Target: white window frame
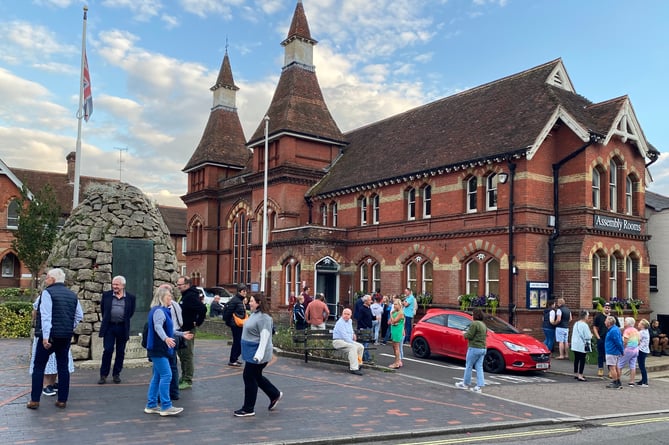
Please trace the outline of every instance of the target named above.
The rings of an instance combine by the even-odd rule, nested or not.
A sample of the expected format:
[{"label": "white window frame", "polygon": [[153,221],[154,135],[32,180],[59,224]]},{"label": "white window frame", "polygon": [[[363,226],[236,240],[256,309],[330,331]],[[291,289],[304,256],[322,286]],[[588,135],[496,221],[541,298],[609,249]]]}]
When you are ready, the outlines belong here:
[{"label": "white window frame", "polygon": [[476,213],[478,209],[477,204],[478,178],[475,176],[473,176],[467,180],[466,188],[467,190],[467,213]]},{"label": "white window frame", "polygon": [[634,280],[633,273],[634,269],[633,264],[634,264],[632,258],[628,256],[626,259],[626,298],[630,299],[633,298],[633,278]]},{"label": "white window frame", "polygon": [[322,226],[327,227],[328,223],[328,209],[326,204],[322,204],[320,207],[322,222]]},{"label": "white window frame", "polygon": [[373,195],[371,200],[372,208],[372,223],[375,224],[379,224],[380,216],[380,198],[378,194],[374,194],[376,195]]},{"label": "white window frame", "polygon": [[592,172],[592,193],[593,209],[599,209],[601,205],[601,175],[598,169],[594,168]]},{"label": "white window frame", "polygon": [[[181,238],[181,251],[184,255],[187,251],[187,238],[188,237],[184,236],[182,237]],[[184,275],[183,273],[182,275]]]},{"label": "white window frame", "polygon": [[[500,268],[500,264],[498,260],[493,258],[485,263],[485,281],[486,295],[490,295],[492,293],[499,295],[499,289],[500,275],[501,273]],[[491,278],[490,268],[491,264],[497,264],[497,278]],[[496,283],[495,287],[498,289],[494,292],[491,288],[493,287],[492,283]]]},{"label": "white window frame", "polygon": [[416,220],[416,189],[413,187],[407,190],[407,219],[411,221]]},{"label": "white window frame", "polygon": [[360,225],[363,226],[367,225],[367,199],[366,197],[362,197],[358,199],[358,203],[360,208]]},{"label": "white window frame", "polygon": [[617,290],[617,258],[614,254],[609,257],[609,294],[610,298],[618,298]]},{"label": "white window frame", "polygon": [[337,227],[338,221],[338,207],[336,202],[332,202],[330,206],[332,214],[332,227]]},{"label": "white window frame", "polygon": [[486,210],[496,210],[498,205],[497,198],[497,187],[498,181],[497,174],[492,173],[486,177]]},{"label": "white window frame", "polygon": [[609,207],[610,211],[615,212],[617,211],[617,180],[618,176],[617,171],[617,165],[614,160],[611,159],[609,169]]},{"label": "white window frame", "polygon": [[634,186],[631,177],[627,176],[626,179],[626,215],[633,215],[633,192]]},{"label": "white window frame", "polygon": [[601,259],[599,255],[595,253],[592,258],[592,295],[593,299],[600,298],[601,294],[600,279],[601,263]]},{"label": "white window frame", "polygon": [[[471,260],[467,262],[465,267],[466,273],[466,294],[474,294],[478,295],[479,288],[480,268],[481,264],[475,260]],[[478,277],[473,278],[471,272],[473,267],[475,267],[478,274]],[[476,291],[473,293],[472,289],[474,283],[476,286]]]},{"label": "white window frame", "polygon": [[423,196],[423,218],[425,219],[432,218],[432,186],[428,184],[423,189],[422,198]]},{"label": "white window frame", "polygon": [[9,203],[7,210],[7,229],[12,230],[17,230],[19,223],[19,204],[18,200],[14,199]]},{"label": "white window frame", "polygon": [[[421,293],[425,294],[426,293],[433,293],[433,281],[434,267],[431,261],[424,261],[421,266],[421,282],[422,284]],[[428,267],[430,269],[429,278],[427,278],[428,273],[427,272]]]}]

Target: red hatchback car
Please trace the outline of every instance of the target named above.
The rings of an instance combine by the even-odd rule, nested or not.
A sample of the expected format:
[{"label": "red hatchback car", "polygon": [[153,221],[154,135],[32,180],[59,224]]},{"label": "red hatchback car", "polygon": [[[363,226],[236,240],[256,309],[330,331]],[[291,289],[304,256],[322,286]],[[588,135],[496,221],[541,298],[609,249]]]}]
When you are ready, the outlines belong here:
[{"label": "red hatchback car", "polygon": [[[533,371],[550,369],[551,354],[545,345],[533,337],[519,332],[515,327],[495,316],[484,314],[484,321],[488,329],[487,340],[487,352],[483,364],[485,372],[499,373],[505,370],[520,371]],[[471,313],[456,310],[440,309],[430,309],[426,314],[413,328],[411,336],[411,345],[414,356],[421,358],[426,358],[433,354],[442,355],[458,359],[465,360],[468,345],[463,333],[473,321]]]}]

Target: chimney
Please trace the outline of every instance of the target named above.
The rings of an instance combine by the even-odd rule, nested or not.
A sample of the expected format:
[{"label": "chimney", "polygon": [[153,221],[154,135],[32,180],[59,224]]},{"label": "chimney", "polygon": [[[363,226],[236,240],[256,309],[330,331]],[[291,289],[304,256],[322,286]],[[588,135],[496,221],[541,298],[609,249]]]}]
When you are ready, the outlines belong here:
[{"label": "chimney", "polygon": [[69,153],[66,157],[67,165],[67,175],[68,183],[72,184],[74,183],[75,169],[76,158],[76,154],[74,151]]}]

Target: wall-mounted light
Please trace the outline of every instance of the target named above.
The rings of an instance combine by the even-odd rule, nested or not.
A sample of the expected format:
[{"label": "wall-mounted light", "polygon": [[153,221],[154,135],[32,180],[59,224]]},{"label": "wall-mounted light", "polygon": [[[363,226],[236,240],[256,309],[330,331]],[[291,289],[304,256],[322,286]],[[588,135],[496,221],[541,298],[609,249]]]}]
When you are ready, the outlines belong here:
[{"label": "wall-mounted light", "polygon": [[498,174],[498,182],[502,184],[504,184],[508,181],[509,175],[509,174],[505,172],[502,172]]}]

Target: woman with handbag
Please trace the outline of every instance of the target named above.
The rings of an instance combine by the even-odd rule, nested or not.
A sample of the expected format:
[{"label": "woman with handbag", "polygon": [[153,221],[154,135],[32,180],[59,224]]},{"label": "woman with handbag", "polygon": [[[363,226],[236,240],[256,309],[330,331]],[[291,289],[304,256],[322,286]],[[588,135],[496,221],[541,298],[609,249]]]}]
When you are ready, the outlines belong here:
[{"label": "woman with handbag", "polygon": [[581,310],[579,314],[579,318],[572,328],[571,347],[574,354],[574,378],[579,381],[587,381],[583,374],[587,353],[592,351],[591,340],[593,336],[588,323],[589,313],[587,310]]},{"label": "woman with handbag", "polygon": [[268,411],[273,411],[283,394],[261,373],[272,358],[273,348],[272,340],[273,324],[272,318],[268,313],[268,308],[264,296],[250,296],[249,303],[251,314],[243,325],[241,339],[241,349],[244,362],[243,378],[244,384],[244,402],[242,407],[234,412],[234,417],[246,417],[255,415],[255,406],[259,387],[268,397],[270,402]]}]

